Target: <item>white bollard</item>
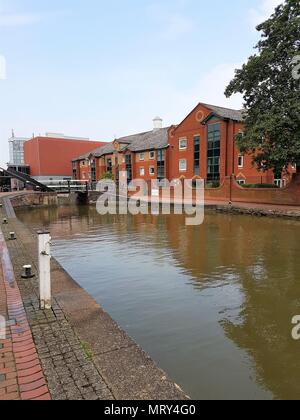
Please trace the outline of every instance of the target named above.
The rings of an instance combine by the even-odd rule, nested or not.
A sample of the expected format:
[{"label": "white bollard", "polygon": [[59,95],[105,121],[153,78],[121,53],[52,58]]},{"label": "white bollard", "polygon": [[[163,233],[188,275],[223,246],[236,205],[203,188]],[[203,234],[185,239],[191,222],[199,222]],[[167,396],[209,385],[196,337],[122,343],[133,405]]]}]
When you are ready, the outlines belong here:
[{"label": "white bollard", "polygon": [[51,242],[50,232],[46,231],[38,231],[39,245],[39,271],[40,293],[40,308],[43,310],[50,310],[52,307],[51,288],[50,265],[51,256],[50,253],[50,240]]},{"label": "white bollard", "polygon": [[2,316],[0,314],[0,340],[5,340],[6,338],[6,319]]}]

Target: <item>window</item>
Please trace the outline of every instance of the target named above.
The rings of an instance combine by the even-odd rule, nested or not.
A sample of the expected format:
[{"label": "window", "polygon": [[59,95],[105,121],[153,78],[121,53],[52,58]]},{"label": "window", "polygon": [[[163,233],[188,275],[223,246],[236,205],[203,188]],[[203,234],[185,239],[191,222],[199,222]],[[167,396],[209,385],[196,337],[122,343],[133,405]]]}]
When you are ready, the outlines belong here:
[{"label": "window", "polygon": [[287,181],[284,179],[275,179],[274,181],[274,185],[278,187],[279,188],[283,188],[287,186]]},{"label": "window", "polygon": [[155,174],[155,168],[154,167],[150,167],[149,170],[149,174],[152,176],[156,175]]},{"label": "window", "polygon": [[187,169],[187,161],[184,159],[183,159],[179,161],[179,171],[181,172],[185,172]]},{"label": "window", "polygon": [[108,173],[112,173],[113,171],[112,172],[113,167],[112,163],[112,159],[110,158],[111,159],[107,159],[106,172]]},{"label": "window", "polygon": [[238,160],[238,168],[240,168],[240,169],[244,167],[244,157],[243,155],[239,155]]},{"label": "window", "polygon": [[179,140],[179,150],[186,150],[187,148],[187,140],[186,138],[182,138],[180,139]]},{"label": "window", "polygon": [[246,180],[237,180],[237,183],[242,186],[243,185],[247,184],[246,183]]},{"label": "window", "polygon": [[194,139],[194,175],[199,176],[200,176],[200,136],[195,136]]},{"label": "window", "polygon": [[150,160],[154,160],[155,158],[155,152],[154,151],[150,151],[149,154],[149,158]]},{"label": "window", "polygon": [[144,167],[141,167],[140,170],[140,176],[145,176],[145,171]]},{"label": "window", "polygon": [[161,180],[165,179],[165,150],[163,149],[161,149],[157,151],[157,176],[159,180]]},{"label": "window", "polygon": [[96,182],[97,181],[96,172],[96,166],[95,161],[94,159],[91,163],[91,178],[92,182]]},{"label": "window", "polygon": [[207,181],[218,181],[220,178],[220,162],[221,132],[221,128],[220,124],[213,124],[208,126],[207,150]]},{"label": "window", "polygon": [[126,155],[125,157],[126,167],[127,177],[127,181],[130,182],[132,181],[132,159],[131,155]]},{"label": "window", "polygon": [[145,159],[145,154],[144,153],[140,153],[139,158],[140,161],[144,161]]}]

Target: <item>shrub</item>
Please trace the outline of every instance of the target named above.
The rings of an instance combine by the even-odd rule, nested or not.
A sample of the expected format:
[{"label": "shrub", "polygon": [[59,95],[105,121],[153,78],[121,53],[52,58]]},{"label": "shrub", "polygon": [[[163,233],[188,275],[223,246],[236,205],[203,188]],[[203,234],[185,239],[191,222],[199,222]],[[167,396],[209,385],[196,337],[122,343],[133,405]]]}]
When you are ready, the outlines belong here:
[{"label": "shrub", "polygon": [[101,180],[114,180],[114,175],[112,173],[108,172],[107,172],[103,174],[101,178]]},{"label": "shrub", "polygon": [[247,188],[256,188],[261,189],[265,188],[272,189],[276,189],[280,188],[273,184],[245,184],[243,185],[242,186],[242,187]]},{"label": "shrub", "polygon": [[206,188],[219,188],[220,186],[220,182],[218,181],[214,181],[206,183]]}]

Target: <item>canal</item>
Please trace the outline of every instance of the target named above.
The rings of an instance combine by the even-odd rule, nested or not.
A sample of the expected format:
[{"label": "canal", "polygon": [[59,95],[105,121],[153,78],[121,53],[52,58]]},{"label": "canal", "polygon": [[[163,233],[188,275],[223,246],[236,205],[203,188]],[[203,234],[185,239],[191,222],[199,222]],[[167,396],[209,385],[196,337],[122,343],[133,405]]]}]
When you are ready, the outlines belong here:
[{"label": "canal", "polygon": [[225,215],[207,211],[204,225],[197,227],[187,227],[183,216],[99,216],[94,207],[66,207],[47,209],[23,210],[17,212],[18,217],[33,229],[50,228],[53,239],[53,254],[78,283],[88,291],[135,341],[142,346],[163,369],[194,399],[300,399],[300,342],[291,340],[292,318],[300,313],[300,255],[299,250],[300,222],[277,219]]}]

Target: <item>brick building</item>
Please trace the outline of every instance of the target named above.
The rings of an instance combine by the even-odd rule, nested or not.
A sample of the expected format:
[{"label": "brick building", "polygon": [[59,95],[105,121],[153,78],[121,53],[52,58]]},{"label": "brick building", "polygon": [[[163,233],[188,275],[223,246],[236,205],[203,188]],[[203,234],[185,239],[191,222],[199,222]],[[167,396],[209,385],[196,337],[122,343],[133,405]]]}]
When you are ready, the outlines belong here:
[{"label": "brick building", "polygon": [[239,183],[244,184],[259,184],[263,183],[270,184],[274,183],[274,175],[272,171],[265,172],[261,171],[254,167],[252,161],[253,155],[241,155],[235,141],[236,136],[243,130],[243,112],[239,110],[234,110],[216,106],[199,103],[193,110],[178,126],[173,128],[170,132],[169,139],[169,150],[170,172],[172,179],[183,177],[190,179],[197,177],[205,179],[208,184],[212,184],[222,182],[226,176],[235,175]]},{"label": "brick building", "polygon": [[26,165],[29,165],[30,175],[38,181],[42,182],[46,180],[54,180],[71,179],[73,175],[72,166],[72,160],[79,155],[87,152],[97,147],[104,145],[105,143],[97,141],[91,141],[85,138],[67,137],[61,134],[47,134],[43,137],[36,137],[24,143],[24,157]]},{"label": "brick building", "polygon": [[114,142],[94,150],[73,160],[73,177],[82,180],[87,180],[93,182],[98,181],[104,174],[109,173],[113,175],[115,180],[118,181],[120,171],[127,171],[128,181],[135,179],[143,179],[147,181],[154,179],[164,179],[169,177],[167,154],[169,134],[169,128],[162,128],[162,120],[157,117],[154,121],[154,127],[152,131],[137,134],[117,139]]},{"label": "brick building", "polygon": [[[180,124],[166,128],[162,128],[162,120],[158,117],[154,119],[154,127],[151,131],[117,139],[113,142],[79,157],[73,160],[73,178],[96,182],[106,173],[111,173],[118,182],[120,171],[128,171],[128,180],[135,179],[142,179],[146,181],[153,179],[167,179],[171,180],[180,178],[193,179],[200,178],[205,179],[207,185],[214,186],[223,182],[226,177],[234,174],[240,184],[276,184],[283,187],[289,179],[289,174],[278,175],[276,180],[273,171],[260,171],[252,164],[253,156],[249,154],[244,155],[240,153],[235,141],[236,136],[243,130],[243,112],[222,107],[199,103]],[[291,172],[295,171],[291,167]]]}]

